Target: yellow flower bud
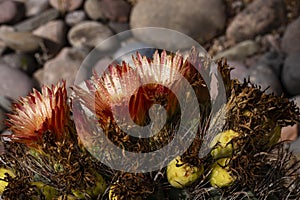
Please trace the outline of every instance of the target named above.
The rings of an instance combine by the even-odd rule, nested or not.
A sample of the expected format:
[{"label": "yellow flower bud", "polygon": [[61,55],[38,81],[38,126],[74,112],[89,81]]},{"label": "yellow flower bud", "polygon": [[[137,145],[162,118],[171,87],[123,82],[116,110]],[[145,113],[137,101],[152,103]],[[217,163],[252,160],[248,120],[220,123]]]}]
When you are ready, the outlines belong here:
[{"label": "yellow flower bud", "polygon": [[7,173],[8,174],[12,177],[15,177],[15,175],[12,170],[8,169],[2,167],[1,169],[0,167],[0,180],[1,178],[0,183],[0,194],[2,194],[4,192],[5,188],[8,184],[8,182],[7,182],[1,179],[3,179],[7,176],[5,174]]},{"label": "yellow flower bud", "polygon": [[224,158],[219,160],[213,164],[212,171],[210,177],[210,182],[212,186],[218,188],[227,187],[231,185],[236,179],[236,177],[231,174],[231,170],[230,169],[227,165],[229,164],[230,159],[228,158]]},{"label": "yellow flower bud", "polygon": [[233,150],[233,146],[231,143],[232,139],[233,139],[239,136],[239,133],[236,132],[232,130],[229,130],[222,132],[215,136],[213,140],[209,146],[214,149],[211,151],[211,155],[216,159],[220,158],[229,157],[231,156],[234,149]]},{"label": "yellow flower bud", "polygon": [[202,166],[200,167],[193,166],[187,163],[183,163],[181,160],[180,156],[178,156],[168,164],[167,169],[167,177],[170,184],[174,187],[179,188],[183,188],[186,186],[190,185],[198,179],[203,173],[204,169]]}]

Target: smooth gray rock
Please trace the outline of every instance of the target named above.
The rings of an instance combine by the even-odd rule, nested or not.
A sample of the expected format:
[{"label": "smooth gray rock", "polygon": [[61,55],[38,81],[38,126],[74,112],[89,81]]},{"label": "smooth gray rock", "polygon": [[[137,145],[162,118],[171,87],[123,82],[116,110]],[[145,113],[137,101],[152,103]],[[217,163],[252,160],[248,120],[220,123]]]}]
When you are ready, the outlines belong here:
[{"label": "smooth gray rock", "polygon": [[284,61],[284,54],[283,56],[282,52],[270,51],[262,55],[258,62],[266,65],[271,67],[274,72],[279,79],[281,79],[281,73]]},{"label": "smooth gray rock", "polygon": [[229,60],[243,60],[252,55],[256,53],[259,49],[259,45],[254,41],[250,40],[246,40],[246,41],[241,42],[232,47],[231,48],[219,53],[215,56],[216,59],[224,57],[225,58]]},{"label": "smooth gray rock", "polygon": [[10,1],[0,1],[0,11],[1,9],[0,16],[0,23],[6,23],[12,21],[13,21],[13,20],[17,14],[17,7],[15,3],[16,2]]},{"label": "smooth gray rock", "polygon": [[0,63],[0,95],[10,97],[8,98],[16,99],[20,97],[21,96],[26,96],[32,89],[34,85],[34,83],[32,79],[31,79],[24,73],[19,70],[6,65],[7,64]]},{"label": "smooth gray rock", "polygon": [[298,95],[292,98],[300,109],[300,95]]},{"label": "smooth gray rock", "polygon": [[83,1],[84,0],[49,0],[50,5],[57,10],[64,13],[64,12],[69,11],[73,11],[77,9],[82,5]]},{"label": "smooth gray rock", "polygon": [[104,18],[103,14],[101,10],[101,5],[100,1],[96,0],[86,0],[84,4],[84,9],[88,17],[93,20],[100,20],[98,19]]},{"label": "smooth gray rock", "polygon": [[109,57],[105,57],[97,61],[94,67],[92,68],[96,71],[95,72],[99,73],[103,73],[104,70],[107,69],[108,66],[114,63],[113,59]]},{"label": "smooth gray rock", "polygon": [[[213,38],[224,28],[226,16],[225,13],[225,7],[222,0],[179,0],[175,1],[165,0],[148,0],[146,1],[138,1],[131,13],[131,18],[130,22],[131,28],[154,27],[161,27],[176,30],[189,36],[202,43],[207,41]],[[164,44],[167,38],[159,37],[153,38],[152,33],[147,30],[135,33],[135,36],[141,41],[155,45],[163,43],[167,48],[172,44]],[[163,37],[171,37],[173,36],[167,35]]]},{"label": "smooth gray rock", "polygon": [[283,94],[282,93],[282,88],[281,84],[279,80],[273,71],[270,67],[262,64],[258,64],[258,65],[250,67],[249,71],[250,77],[250,81],[262,87],[260,88],[263,90],[267,89],[266,92],[267,93],[273,93],[279,95]]},{"label": "smooth gray rock", "polygon": [[[73,85],[79,69],[84,58],[86,57],[87,53],[82,51],[78,49],[66,47],[64,47],[56,57],[46,62],[43,68],[37,71],[34,75],[34,77],[39,81],[40,85],[47,84],[45,85],[55,84],[59,81],[64,80],[66,80],[67,87]],[[85,74],[81,74],[81,76],[85,76]]]},{"label": "smooth gray rock", "polygon": [[11,31],[9,32],[14,32],[15,31],[14,27],[13,27],[10,25],[1,25],[0,28],[0,32]]},{"label": "smooth gray rock", "polygon": [[126,1],[122,0],[101,0],[100,3],[100,8],[105,18],[109,19],[110,21],[121,22],[128,22],[131,8],[130,4]]},{"label": "smooth gray rock", "polygon": [[282,72],[282,81],[285,88],[290,94],[296,96],[296,95],[300,95],[300,52],[298,52],[296,53],[290,54],[286,59],[284,63],[284,66]]},{"label": "smooth gray rock", "polygon": [[281,46],[284,52],[288,54],[290,54],[294,53],[298,51],[300,52],[300,17],[298,17],[298,18],[289,24],[286,29],[282,39]]},{"label": "smooth gray rock", "polygon": [[252,39],[257,35],[266,33],[270,31],[274,28],[278,27],[285,22],[286,18],[284,0],[255,0],[250,4],[241,12],[235,17],[226,30],[226,34],[228,38],[238,42],[244,40],[248,39]]},{"label": "smooth gray rock", "polygon": [[113,32],[117,34],[118,33],[126,31],[130,29],[130,25],[127,23],[113,22],[109,22],[108,25],[113,31]]},{"label": "smooth gray rock", "polygon": [[236,79],[240,81],[240,82],[244,82],[244,78],[245,79],[247,80],[250,74],[250,72],[249,70],[242,62],[238,61],[234,61],[228,60],[228,63],[230,67],[235,68],[231,71],[230,75],[232,80],[233,79]]},{"label": "smooth gray rock", "polygon": [[61,45],[65,44],[66,40],[66,27],[64,21],[60,20],[53,20],[41,26],[32,32],[34,36],[35,35],[38,36],[38,37],[47,39],[60,45]]},{"label": "smooth gray rock", "polygon": [[18,32],[4,31],[0,31],[0,39],[4,42],[7,47],[9,47],[14,50],[22,52],[32,52],[38,50],[42,42],[42,39],[36,36],[29,32]]},{"label": "smooth gray rock", "polygon": [[6,96],[1,96],[0,94],[0,107],[3,111],[8,112],[10,112],[12,110],[12,106],[13,100],[10,98]]},{"label": "smooth gray rock", "polygon": [[73,26],[85,20],[86,19],[86,15],[84,11],[80,10],[78,10],[70,12],[66,15],[65,20],[66,24],[70,26]]},{"label": "smooth gray rock", "polygon": [[292,142],[296,140],[298,136],[298,124],[295,124],[292,126],[283,127],[281,130],[281,140],[283,141],[287,141]]},{"label": "smooth gray rock", "polygon": [[129,40],[129,42],[123,42],[121,47],[113,54],[112,58],[119,63],[120,63],[123,61],[124,61],[131,64],[133,66],[132,56],[134,56],[135,57],[137,52],[138,52],[143,56],[145,56],[151,59],[156,49],[149,45],[132,39],[133,40]]},{"label": "smooth gray rock", "polygon": [[92,21],[86,21],[78,24],[72,27],[68,33],[68,39],[71,45],[77,48],[90,48],[98,47],[102,50],[107,50],[114,49],[118,44],[116,40],[116,38],[111,40],[110,40],[109,44],[104,45],[106,46],[96,46],[113,35],[112,31],[106,26],[105,25],[98,22]]},{"label": "smooth gray rock", "polygon": [[19,23],[14,26],[14,28],[18,31],[31,31],[48,22],[52,20],[57,18],[59,16],[59,12],[57,10],[53,9],[50,9],[38,15],[34,16]]},{"label": "smooth gray rock", "polygon": [[299,138],[293,142],[290,147],[290,150],[293,151],[294,154],[297,155],[298,159],[300,156],[300,138]]},{"label": "smooth gray rock", "polygon": [[2,56],[1,60],[10,66],[10,67],[18,69],[25,72],[26,74],[31,75],[34,71],[38,69],[38,64],[35,59],[33,55],[29,54],[19,53],[9,53],[11,54],[6,54]]},{"label": "smooth gray rock", "polygon": [[48,8],[49,4],[48,0],[26,0],[25,2],[24,0],[26,11],[26,16],[28,17],[33,16],[39,14],[44,11]]},{"label": "smooth gray rock", "polygon": [[[5,128],[4,120],[6,119],[5,114],[6,114],[1,108],[0,111],[0,131],[4,130]],[[0,148],[0,153],[1,151],[1,146]]]},{"label": "smooth gray rock", "polygon": [[6,46],[4,42],[1,40],[0,41],[0,54],[1,56],[6,49]]}]

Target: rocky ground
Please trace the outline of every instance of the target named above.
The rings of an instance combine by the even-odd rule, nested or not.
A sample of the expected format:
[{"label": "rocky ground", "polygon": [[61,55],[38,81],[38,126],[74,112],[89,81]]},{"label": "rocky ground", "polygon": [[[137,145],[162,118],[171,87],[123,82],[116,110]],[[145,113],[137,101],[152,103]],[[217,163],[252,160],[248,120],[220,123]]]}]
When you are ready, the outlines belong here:
[{"label": "rocky ground", "polygon": [[[263,89],[270,87],[266,92],[273,92],[277,94],[285,94],[290,98],[294,98],[300,104],[300,0],[294,0],[154,0],[15,0],[0,0],[0,121],[2,122],[5,117],[4,113],[10,111],[10,103],[19,97],[28,94],[33,87],[38,88],[43,84],[52,84],[62,79],[66,79],[68,86],[72,85],[82,61],[97,44],[115,34],[130,29],[151,26],[163,27],[176,30],[186,34],[199,42],[215,58],[225,57],[235,69],[232,73],[233,77],[241,80],[249,76],[252,81],[260,85]],[[109,47],[113,46],[116,52],[125,52],[128,45],[138,48],[148,45],[149,41],[143,37],[128,36],[120,45],[111,43]],[[284,129],[284,138],[296,139],[297,126]],[[115,57],[106,57],[98,63],[103,64],[111,62]],[[5,131],[5,126],[0,122],[0,129]]]}]

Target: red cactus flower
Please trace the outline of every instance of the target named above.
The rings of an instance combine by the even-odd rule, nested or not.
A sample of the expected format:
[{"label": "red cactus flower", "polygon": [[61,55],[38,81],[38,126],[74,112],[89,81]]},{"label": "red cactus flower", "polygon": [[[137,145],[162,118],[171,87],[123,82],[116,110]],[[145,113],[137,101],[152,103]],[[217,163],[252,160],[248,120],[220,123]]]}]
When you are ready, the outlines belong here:
[{"label": "red cactus flower", "polygon": [[[96,72],[93,76],[90,81],[86,81],[86,85],[89,91],[86,91],[81,88],[75,86],[73,89],[76,94],[76,99],[80,101],[90,110],[94,112],[99,120],[100,124],[105,127],[109,121],[115,121],[114,114],[121,113],[119,116],[122,117],[121,114],[125,115],[126,112],[128,112],[128,106],[131,96],[135,93],[136,87],[140,82],[136,72],[127,64],[123,61],[122,65],[118,65],[116,66],[110,65],[101,78]],[[115,111],[115,113],[112,112]]]},{"label": "red cactus flower", "polygon": [[65,128],[68,123],[70,119],[69,113],[70,109],[67,103],[67,93],[65,85],[65,81],[54,86],[51,88],[44,86],[42,88],[42,92],[41,93],[34,89],[33,92],[26,97],[21,99],[15,105],[14,103],[13,113],[8,115],[9,119],[7,120],[7,124],[12,133],[10,137],[13,141],[24,143],[29,146],[33,146],[40,143],[42,140],[42,136],[45,132],[49,131],[54,134],[56,139],[60,139],[65,133]]},{"label": "red cactus flower", "polygon": [[167,51],[163,51],[160,55],[157,50],[153,56],[153,60],[148,59],[144,57],[137,53],[137,58],[133,58],[134,64],[137,71],[140,77],[141,85],[143,85],[135,96],[133,101],[136,105],[131,106],[131,113],[135,113],[137,119],[143,116],[147,116],[148,111],[153,104],[159,104],[163,106],[166,110],[169,117],[171,117],[179,110],[177,97],[175,95],[178,89],[177,84],[180,84],[180,80],[183,78],[180,72],[183,62],[182,56],[177,53],[175,56],[167,55]]},{"label": "red cactus flower", "polygon": [[157,51],[153,56],[153,60],[142,57],[138,52],[136,58],[133,58],[135,66],[132,67],[123,62],[122,65],[113,66],[109,66],[107,70],[101,78],[95,73],[91,80],[86,82],[89,93],[78,87],[74,87],[74,90],[78,99],[88,108],[93,111],[94,111],[102,127],[106,127],[108,122],[114,121],[117,113],[119,119],[123,117],[127,119],[128,108],[131,119],[138,125],[146,125],[149,121],[148,110],[154,104],[160,104],[165,107],[169,116],[178,111],[178,102],[175,95],[172,91],[176,86],[182,76],[180,73],[180,68],[182,67],[183,59],[178,53],[174,56],[168,55],[164,50],[160,55]]}]

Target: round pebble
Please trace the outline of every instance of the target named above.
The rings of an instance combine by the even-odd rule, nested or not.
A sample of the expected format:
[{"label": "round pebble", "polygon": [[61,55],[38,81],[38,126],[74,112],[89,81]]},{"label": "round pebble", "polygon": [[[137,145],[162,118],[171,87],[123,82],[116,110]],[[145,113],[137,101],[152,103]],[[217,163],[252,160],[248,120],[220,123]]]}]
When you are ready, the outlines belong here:
[{"label": "round pebble", "polygon": [[83,60],[87,54],[84,52],[78,49],[72,48],[67,48],[67,47],[62,49],[58,55],[54,58],[49,60],[45,63],[44,67],[36,72],[35,71],[34,77],[39,81],[40,85],[44,85],[44,84],[48,85],[55,84],[59,81],[64,80],[66,80],[67,87],[69,87],[74,84],[75,79],[77,75],[79,67],[80,67]]},{"label": "round pebble", "polygon": [[[104,17],[109,19],[111,21],[124,22],[128,22],[129,20],[129,18],[131,7],[129,3],[123,0],[101,0],[99,8],[101,9],[101,13],[102,12]],[[145,12],[144,14],[146,14]]]},{"label": "round pebble", "polygon": [[[72,46],[79,48],[90,48],[90,49],[95,47],[105,40],[112,36],[113,34],[111,30],[106,26],[98,22],[92,21],[86,21],[78,24],[71,28],[71,29],[68,34],[68,39]],[[117,45],[117,41],[116,40],[112,40],[110,44],[108,46],[102,47],[104,46],[99,46],[99,48],[105,48],[100,50],[108,50],[113,49]]]},{"label": "round pebble", "polygon": [[296,124],[292,126],[283,127],[281,131],[281,140],[284,141],[293,141],[297,139],[298,135],[298,124]]},{"label": "round pebble", "polygon": [[219,53],[215,56],[216,59],[224,57],[224,58],[232,60],[243,60],[252,55],[256,53],[259,49],[259,45],[255,42],[251,40],[247,40],[242,42],[241,42],[232,47],[231,48]]},{"label": "round pebble", "polygon": [[298,18],[289,24],[286,29],[282,39],[281,46],[284,52],[288,54],[291,54],[300,51],[300,17],[298,17]]},{"label": "round pebble", "polygon": [[70,12],[66,15],[65,20],[66,24],[70,26],[73,26],[85,20],[86,19],[86,15],[84,11],[80,10],[75,10],[77,11]]},{"label": "round pebble", "polygon": [[258,61],[258,62],[271,67],[274,72],[279,79],[281,76],[281,72],[284,61],[284,57],[282,53],[275,51],[269,51],[262,55]]},{"label": "round pebble", "polygon": [[296,53],[294,53],[290,55],[286,58],[282,72],[282,81],[285,88],[290,94],[295,96],[300,94],[300,72],[299,68],[300,58],[300,52]]},{"label": "round pebble", "polygon": [[23,32],[27,31],[31,31],[47,23],[52,20],[57,18],[59,15],[59,11],[58,11],[54,9],[48,9],[48,10],[25,20],[18,23],[19,24],[14,25],[14,29],[17,31]]},{"label": "round pebble", "polygon": [[18,11],[18,7],[17,2],[16,2],[9,0],[3,0],[5,1],[0,1],[0,24],[2,23],[6,23],[14,21],[21,17],[23,17],[19,15],[24,13],[21,12],[23,11]]},{"label": "round pebble", "polygon": [[41,42],[42,44],[42,39],[36,36],[29,32],[17,32],[4,31],[0,32],[0,38],[5,44],[7,46],[17,51],[24,52],[30,52],[35,51],[40,48]]},{"label": "round pebble", "polygon": [[66,29],[64,21],[60,20],[55,20],[51,21],[33,31],[33,34],[41,38],[44,38],[56,43],[62,45],[66,42]]},{"label": "round pebble", "polygon": [[[220,31],[225,27],[225,11],[223,1],[219,0],[189,0],[181,1],[159,0],[148,0],[146,1],[138,1],[136,5],[133,8],[130,22],[131,28],[156,27],[162,27],[178,31],[185,34],[202,43],[203,43],[213,38]],[[164,42],[166,41],[165,37],[170,38],[170,35],[161,35],[158,37],[153,38],[152,32],[150,32],[146,29],[145,31],[134,32],[135,37],[144,42],[157,46],[164,44],[168,48],[175,45],[177,41],[174,41],[175,44],[171,44]],[[192,47],[188,45],[190,49]],[[178,48],[184,48],[183,46]]]},{"label": "round pebble", "polygon": [[227,37],[237,42],[242,41],[248,39],[252,39],[259,34],[263,34],[270,31],[274,28],[278,27],[285,22],[286,18],[285,17],[285,8],[283,0],[255,0],[250,4],[232,20],[227,29],[226,32]]},{"label": "round pebble", "polygon": [[276,93],[274,94],[281,95],[282,93],[282,88],[281,84],[279,80],[273,71],[270,67],[262,64],[257,64],[259,65],[250,67],[249,72],[250,76],[250,80],[254,83],[260,86],[262,90],[266,90],[266,93]]},{"label": "round pebble", "polygon": [[47,0],[27,0],[23,3],[25,3],[26,11],[26,16],[33,16],[39,14],[47,9],[49,5],[49,1]]},{"label": "round pebble", "polygon": [[0,63],[0,95],[10,97],[8,98],[16,99],[20,97],[21,96],[26,96],[31,91],[33,86],[34,86],[34,82],[24,73],[17,69],[15,69],[3,63]]},{"label": "round pebble", "polygon": [[77,9],[82,5],[83,1],[84,0],[49,0],[50,5],[56,9],[62,12],[71,11],[73,11]]},{"label": "round pebble", "polygon": [[230,73],[231,79],[236,79],[240,81],[241,82],[245,82],[243,81],[249,77],[249,69],[242,63],[238,61],[230,61],[229,59],[228,63],[230,67],[234,68]]},{"label": "round pebble", "polygon": [[23,71],[29,75],[31,75],[34,71],[38,69],[39,66],[35,59],[33,55],[29,54],[19,53],[11,53],[3,55],[2,60],[8,65],[13,68],[15,68]]},{"label": "round pebble", "polygon": [[104,17],[102,12],[101,9],[101,5],[100,1],[96,0],[86,0],[84,5],[84,9],[88,17],[93,20],[97,20],[102,18]]}]

